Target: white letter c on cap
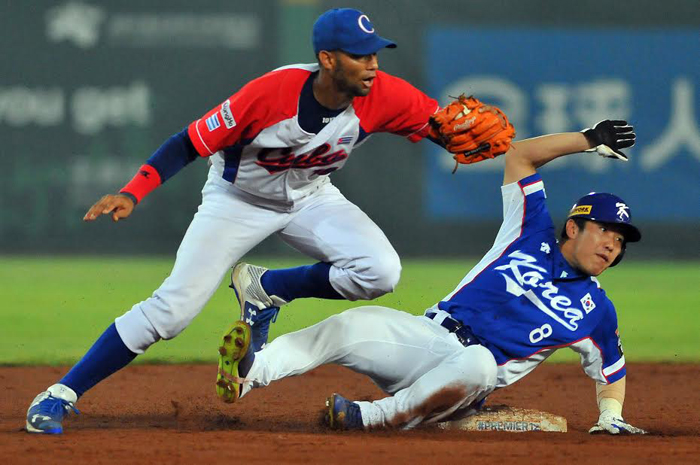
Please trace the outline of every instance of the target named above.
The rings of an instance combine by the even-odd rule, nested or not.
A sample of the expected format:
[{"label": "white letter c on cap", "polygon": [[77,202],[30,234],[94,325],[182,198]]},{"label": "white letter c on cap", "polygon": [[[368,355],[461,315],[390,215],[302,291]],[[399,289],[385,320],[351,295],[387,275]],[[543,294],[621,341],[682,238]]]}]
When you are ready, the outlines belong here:
[{"label": "white letter c on cap", "polygon": [[374,28],[368,29],[368,27],[363,24],[363,19],[366,20],[367,24],[371,27],[371,23],[368,17],[369,16],[363,14],[363,15],[359,16],[358,20],[358,24],[361,29],[365,32],[369,34],[374,33],[375,29]]}]

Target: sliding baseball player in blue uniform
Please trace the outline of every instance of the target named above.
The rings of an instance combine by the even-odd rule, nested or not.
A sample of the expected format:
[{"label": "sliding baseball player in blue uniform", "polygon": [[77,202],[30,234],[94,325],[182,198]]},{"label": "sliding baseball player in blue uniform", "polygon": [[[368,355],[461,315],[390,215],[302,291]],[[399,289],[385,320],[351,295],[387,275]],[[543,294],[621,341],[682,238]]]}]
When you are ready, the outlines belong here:
[{"label": "sliding baseball player in blue uniform", "polygon": [[250,326],[241,320],[230,327],[220,349],[220,366],[242,395],[281,378],[301,374],[325,363],[336,363],[368,376],[390,396],[379,400],[352,402],[335,393],[327,400],[329,426],[340,429],[412,428],[422,423],[459,419],[477,411],[489,394],[524,377],[558,349],[568,347],[580,354],[584,372],[596,382],[600,417],[589,432],[626,433],[645,433],[622,419],[625,391],[626,367],[620,341],[615,309],[596,277],[621,261],[628,243],[640,241],[641,233],[631,222],[631,210],[625,201],[609,193],[590,193],[577,200],[558,236],[547,209],[544,183],[536,169],[559,156],[591,150],[608,157],[627,160],[620,149],[632,146],[636,137],[625,121],[604,121],[583,132],[552,135],[516,142],[507,153],[502,190],[504,220],[492,248],[448,296],[419,316],[380,306],[354,308],[329,318],[309,328],[279,337],[260,351],[248,350],[252,342]]}]

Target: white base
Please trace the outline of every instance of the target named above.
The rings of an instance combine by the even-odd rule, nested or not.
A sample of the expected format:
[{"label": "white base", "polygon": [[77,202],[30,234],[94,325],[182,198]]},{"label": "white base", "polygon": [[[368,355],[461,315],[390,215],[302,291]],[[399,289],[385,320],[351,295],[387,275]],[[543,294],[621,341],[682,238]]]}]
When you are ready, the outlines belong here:
[{"label": "white base", "polygon": [[538,431],[549,432],[567,432],[567,420],[563,417],[538,410],[517,408],[504,405],[486,407],[478,413],[474,415],[461,420],[438,423],[439,428],[450,430],[483,431],[522,432]]}]

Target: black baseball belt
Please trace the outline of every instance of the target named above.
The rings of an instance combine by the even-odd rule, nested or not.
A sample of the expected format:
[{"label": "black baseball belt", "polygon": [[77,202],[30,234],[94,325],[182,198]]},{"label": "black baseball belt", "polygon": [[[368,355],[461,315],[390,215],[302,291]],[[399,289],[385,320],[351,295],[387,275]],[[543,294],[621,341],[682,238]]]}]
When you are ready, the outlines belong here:
[{"label": "black baseball belt", "polygon": [[[448,316],[441,321],[440,325],[447,329],[450,333],[454,333],[457,337],[460,343],[466,347],[471,345],[482,344],[473,333],[470,327],[462,324],[463,323]],[[429,312],[424,314],[426,317],[434,320],[437,315],[437,312]]]}]

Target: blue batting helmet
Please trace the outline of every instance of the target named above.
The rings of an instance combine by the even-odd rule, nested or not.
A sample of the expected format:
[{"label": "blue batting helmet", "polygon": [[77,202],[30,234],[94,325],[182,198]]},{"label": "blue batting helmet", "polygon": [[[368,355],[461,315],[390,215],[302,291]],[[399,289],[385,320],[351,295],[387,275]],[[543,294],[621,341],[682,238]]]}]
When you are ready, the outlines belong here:
[{"label": "blue batting helmet", "polygon": [[[567,219],[573,219],[577,218],[615,225],[619,227],[624,237],[623,249],[611,266],[615,266],[621,261],[625,251],[627,242],[638,242],[641,238],[641,231],[631,223],[632,218],[630,209],[626,202],[619,197],[609,193],[600,193],[592,192],[581,198],[574,204],[569,213]],[[565,230],[561,233],[565,236]]]}]

